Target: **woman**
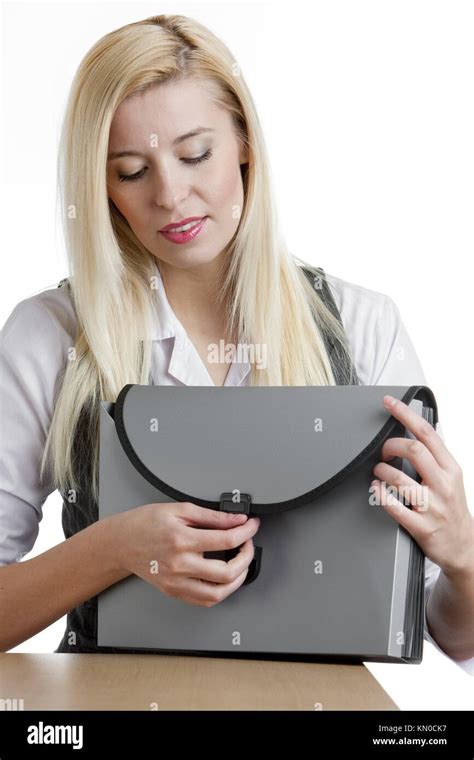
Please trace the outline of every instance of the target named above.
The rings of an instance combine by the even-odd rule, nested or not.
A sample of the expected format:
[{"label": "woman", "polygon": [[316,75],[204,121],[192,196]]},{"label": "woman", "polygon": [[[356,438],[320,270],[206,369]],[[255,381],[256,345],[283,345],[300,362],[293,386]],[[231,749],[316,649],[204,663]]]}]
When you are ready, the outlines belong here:
[{"label": "woman", "polygon": [[[161,591],[195,605],[211,606],[224,600],[246,580],[259,519],[216,512],[188,503],[150,504],[98,521],[97,502],[98,406],[101,399],[113,400],[126,383],[233,385],[425,384],[422,370],[394,303],[388,297],[298,265],[286,249],[278,229],[265,146],[252,98],[230,52],[213,34],[192,19],[180,16],[158,16],[125,26],[105,36],[85,55],[73,83],[63,128],[60,170],[66,237],[72,272],[70,280],[17,304],[2,334],[6,433],[3,448],[1,587],[2,649],[10,649],[68,612],[68,628],[57,651],[119,651],[96,646],[97,593],[134,572]],[[427,556],[426,636],[467,669],[474,660],[474,639],[471,626],[474,601],[473,519],[467,507],[461,470],[437,433],[400,401],[389,411],[415,433],[419,443],[393,438],[384,446],[384,460],[400,455],[410,459],[429,489],[429,509],[417,512],[389,499],[386,488],[414,483],[384,461],[375,468],[377,494],[388,513],[411,533]],[[64,496],[63,523],[66,541],[30,561],[14,562],[34,545],[44,498],[57,487]],[[266,347],[264,364],[212,362],[208,347],[220,342]],[[243,546],[230,563],[202,558],[202,551],[222,548]],[[160,556],[160,573],[150,578],[148,557]]]}]

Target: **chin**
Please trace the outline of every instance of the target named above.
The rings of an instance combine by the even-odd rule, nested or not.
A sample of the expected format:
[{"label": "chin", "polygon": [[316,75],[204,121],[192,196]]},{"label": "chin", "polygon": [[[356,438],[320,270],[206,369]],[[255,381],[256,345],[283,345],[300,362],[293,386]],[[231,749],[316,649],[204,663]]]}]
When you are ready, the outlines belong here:
[{"label": "chin", "polygon": [[194,267],[205,266],[219,259],[220,253],[216,253],[215,255],[210,255],[208,252],[201,254],[197,251],[189,250],[190,251],[180,250],[176,250],[175,254],[171,256],[167,254],[165,257],[161,252],[154,253],[155,257],[164,263],[178,268],[189,269]]}]

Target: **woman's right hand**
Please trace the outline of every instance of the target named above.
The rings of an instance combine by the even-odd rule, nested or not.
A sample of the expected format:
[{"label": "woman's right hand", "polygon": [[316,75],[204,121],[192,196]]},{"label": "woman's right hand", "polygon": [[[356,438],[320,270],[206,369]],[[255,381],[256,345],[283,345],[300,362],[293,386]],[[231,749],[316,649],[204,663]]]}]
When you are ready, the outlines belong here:
[{"label": "woman's right hand", "polygon": [[[171,502],[146,504],[117,515],[119,564],[124,571],[135,574],[156,587],[167,596],[175,597],[194,605],[210,607],[222,601],[240,587],[243,583],[254,555],[254,546],[252,538],[257,532],[260,522],[258,517],[249,518],[243,514],[228,513],[202,507],[189,502]],[[235,548],[240,546],[240,550],[235,557],[227,562],[223,560],[204,558],[203,553]]]}]

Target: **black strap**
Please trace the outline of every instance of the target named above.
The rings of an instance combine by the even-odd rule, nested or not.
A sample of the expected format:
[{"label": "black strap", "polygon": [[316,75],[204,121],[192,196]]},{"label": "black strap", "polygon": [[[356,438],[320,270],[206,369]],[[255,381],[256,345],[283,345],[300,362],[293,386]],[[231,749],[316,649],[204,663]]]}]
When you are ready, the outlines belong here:
[{"label": "black strap", "polygon": [[[391,415],[376,435],[358,455],[332,477],[299,496],[279,502],[261,503],[254,503],[250,494],[240,494],[241,501],[236,504],[229,504],[231,492],[223,492],[217,501],[205,499],[178,490],[164,481],[144,464],[137,454],[129,438],[124,421],[124,405],[127,394],[135,385],[127,384],[121,389],[114,407],[114,418],[117,434],[121,445],[129,460],[138,472],[153,486],[162,493],[177,501],[189,501],[201,506],[219,510],[243,512],[251,516],[282,513],[304,506],[330,490],[341,482],[373,454],[384,441],[391,436],[400,425],[399,421]],[[407,405],[415,398],[422,400],[425,406],[429,406],[433,411],[433,428],[438,421],[436,400],[431,389],[426,386],[413,385],[407,388],[402,400]]]},{"label": "black strap", "polygon": [[[331,364],[336,383],[336,385],[359,385],[360,383],[355,367],[350,357],[350,350],[343,352],[341,348],[327,332],[323,328],[322,332],[325,345]],[[319,267],[312,269],[308,267],[301,267],[309,282],[320,295],[323,302],[333,315],[339,322],[344,331],[344,328],[341,316],[333,297],[323,269]],[[321,286],[315,288],[316,283]]]}]

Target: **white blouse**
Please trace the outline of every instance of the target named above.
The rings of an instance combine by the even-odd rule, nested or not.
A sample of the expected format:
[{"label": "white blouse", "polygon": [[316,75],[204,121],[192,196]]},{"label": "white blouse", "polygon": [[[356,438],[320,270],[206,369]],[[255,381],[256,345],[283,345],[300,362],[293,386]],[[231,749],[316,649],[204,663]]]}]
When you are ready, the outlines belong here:
[{"label": "white blouse", "polygon": [[[0,447],[0,566],[18,561],[32,549],[37,538],[44,500],[54,491],[53,484],[39,485],[39,466],[53,411],[54,386],[59,372],[66,366],[68,349],[73,346],[77,329],[77,320],[68,287],[65,285],[40,292],[19,302],[8,317],[0,334],[0,409],[2,424]],[[326,277],[344,325],[361,385],[398,385],[427,384],[421,365],[396,305],[389,296],[346,281],[326,273]],[[214,384],[201,358],[169,304],[159,270],[157,265],[156,318],[153,336],[151,376],[156,385],[199,385],[210,386]],[[249,362],[232,361],[225,379],[225,386],[247,385],[250,370]],[[426,602],[440,572],[439,566],[425,558],[425,591]],[[474,658],[457,664],[467,671],[474,674]],[[428,632],[425,613],[425,638],[442,651]],[[436,428],[442,438],[440,425]]]}]

